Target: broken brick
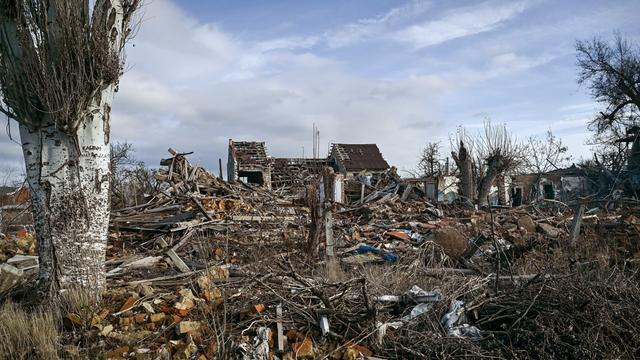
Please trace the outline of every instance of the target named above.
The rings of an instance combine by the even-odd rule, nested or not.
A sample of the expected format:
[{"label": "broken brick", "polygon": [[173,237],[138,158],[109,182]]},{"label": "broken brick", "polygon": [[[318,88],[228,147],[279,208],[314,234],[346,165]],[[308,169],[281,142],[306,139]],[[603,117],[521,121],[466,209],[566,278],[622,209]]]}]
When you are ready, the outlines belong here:
[{"label": "broken brick", "polygon": [[199,331],[201,324],[199,321],[188,321],[184,320],[186,321],[180,321],[177,327],[177,333],[179,334],[183,334],[195,332]]}]

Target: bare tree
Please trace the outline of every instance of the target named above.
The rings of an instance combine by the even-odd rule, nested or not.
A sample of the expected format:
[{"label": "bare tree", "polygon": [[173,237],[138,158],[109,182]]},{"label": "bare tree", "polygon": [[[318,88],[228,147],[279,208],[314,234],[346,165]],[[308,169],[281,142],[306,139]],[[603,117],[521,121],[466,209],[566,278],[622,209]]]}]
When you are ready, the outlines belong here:
[{"label": "bare tree", "polygon": [[474,201],[476,192],[474,170],[473,158],[470,152],[465,145],[465,140],[466,136],[463,131],[462,134],[459,134],[455,141],[451,141],[452,151],[452,156],[459,172],[459,195],[472,202]]},{"label": "bare tree", "polygon": [[111,204],[112,208],[126,207],[127,193],[126,195],[125,185],[129,176],[129,170],[137,165],[137,161],[133,155],[134,150],[132,144],[127,142],[110,144],[110,161],[111,183]]},{"label": "bare tree", "polygon": [[557,137],[549,130],[546,134],[544,139],[534,136],[528,138],[523,154],[521,171],[532,174],[542,174],[555,169],[562,168],[568,165],[572,157],[567,154],[568,148],[563,144],[562,139]]},{"label": "bare tree", "polygon": [[[488,120],[484,126],[484,131],[478,134],[475,141],[475,146],[477,153],[478,163],[482,170],[483,175],[480,179],[478,185],[478,204],[481,206],[488,206],[488,197],[491,187],[496,181],[498,177],[515,168],[521,160],[521,148],[515,139],[507,129],[505,125],[492,125]],[[504,184],[498,187],[503,192]]]},{"label": "bare tree", "polygon": [[132,32],[129,25],[140,0],[95,0],[91,9],[89,0],[0,0],[0,90],[4,106],[0,111],[19,123],[22,146],[25,159],[27,180],[30,187],[40,258],[39,284],[42,290],[53,296],[59,289],[80,288],[93,289],[97,295],[105,285],[104,265],[109,213],[109,132],[111,104],[122,70],[122,49]]},{"label": "bare tree", "polygon": [[419,162],[418,166],[422,176],[437,176],[442,174],[442,166],[440,156],[440,142],[429,142],[422,151]]},{"label": "bare tree", "polygon": [[530,136],[522,149],[522,162],[516,171],[520,173],[533,174],[537,175],[534,190],[540,189],[540,183],[542,180],[542,175],[552,170],[562,168],[568,166],[572,156],[567,154],[568,148],[563,144],[562,139],[556,137],[549,129],[544,138],[534,136]]},{"label": "bare tree", "polygon": [[617,33],[612,44],[596,37],[587,41],[578,41],[576,47],[579,72],[578,83],[587,86],[593,98],[605,107],[591,122],[590,127],[595,131],[596,141],[609,143],[623,136],[626,130],[631,127],[640,125],[639,119],[640,105],[640,50],[637,45],[631,43]]},{"label": "bare tree", "polygon": [[[640,51],[638,44],[632,43],[616,32],[612,43],[597,38],[577,42],[576,47],[579,73],[578,82],[588,87],[592,97],[604,107],[589,125],[595,133],[592,142],[594,146],[594,163],[600,174],[600,178],[607,177],[606,181],[600,182],[611,186],[607,191],[624,186],[629,194],[637,194],[639,185],[629,176],[619,176],[627,171],[636,173],[640,172]],[[630,149],[624,144],[632,144]]]},{"label": "bare tree", "polygon": [[14,187],[18,185],[17,178],[19,174],[19,170],[14,166],[8,165],[0,166],[0,187],[5,189]]},{"label": "bare tree", "polygon": [[[522,155],[522,148],[504,125],[493,125],[487,120],[484,124],[483,130],[472,136],[463,129],[458,132],[456,141],[452,143],[452,154],[460,172],[462,196],[472,199],[469,195],[472,191],[469,187],[476,183],[477,199],[478,205],[482,207],[488,206],[488,198],[491,187],[495,184],[496,180],[515,168],[520,164]],[[504,191],[504,185],[498,186],[500,191]]]},{"label": "bare tree", "polygon": [[139,204],[148,196],[158,191],[158,184],[155,178],[156,171],[147,167],[144,162],[137,160],[134,154],[135,152],[133,145],[127,142],[111,144],[111,150],[110,165],[112,177],[111,192],[111,198],[112,208],[116,209]]}]

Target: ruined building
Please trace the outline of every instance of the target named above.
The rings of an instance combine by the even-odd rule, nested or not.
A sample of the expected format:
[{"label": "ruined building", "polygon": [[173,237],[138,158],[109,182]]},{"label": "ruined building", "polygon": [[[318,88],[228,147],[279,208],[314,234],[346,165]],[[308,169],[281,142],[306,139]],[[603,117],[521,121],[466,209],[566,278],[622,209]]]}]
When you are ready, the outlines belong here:
[{"label": "ruined building", "polygon": [[[338,175],[337,179],[347,179],[357,177],[369,179],[385,172],[390,168],[376,144],[333,144],[329,155],[324,158],[273,158],[268,155],[264,142],[236,141],[230,139],[227,169],[229,182],[240,181],[277,191],[298,192],[304,190],[304,180],[310,176],[320,174],[324,168],[331,167]],[[340,189],[344,188],[342,184],[336,184],[335,188]]]},{"label": "ruined building", "polygon": [[271,188],[275,190],[281,189],[289,191],[299,191],[303,189],[304,185],[304,180],[307,176],[320,174],[323,168],[328,167],[333,167],[333,160],[329,158],[273,158],[271,161]]},{"label": "ruined building", "polygon": [[593,192],[592,185],[587,176],[584,170],[574,165],[564,169],[558,169],[541,174],[529,174],[513,176],[511,187],[511,197],[513,206],[517,206],[535,201],[544,199],[553,200],[566,201],[589,195]]},{"label": "ruined building", "polygon": [[390,168],[389,164],[386,162],[376,144],[333,144],[329,157],[335,162],[335,170],[348,177],[352,177],[360,175],[370,176],[383,173]]},{"label": "ruined building", "polygon": [[228,181],[233,182],[238,180],[271,189],[271,161],[267,154],[264,142],[234,141],[230,139],[229,146],[227,167]]}]

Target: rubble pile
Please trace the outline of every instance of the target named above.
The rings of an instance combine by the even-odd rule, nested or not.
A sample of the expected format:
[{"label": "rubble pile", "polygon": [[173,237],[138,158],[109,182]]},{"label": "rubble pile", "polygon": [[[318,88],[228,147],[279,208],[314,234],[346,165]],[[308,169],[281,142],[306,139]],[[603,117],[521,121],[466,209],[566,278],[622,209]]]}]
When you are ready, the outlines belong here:
[{"label": "rubble pile", "polygon": [[[242,183],[231,184],[217,178],[199,166],[191,165],[184,154],[169,150],[174,157],[160,161],[162,166],[157,177],[160,190],[147,203],[129,208],[113,210],[111,218],[111,244],[108,249],[108,276],[133,279],[141,276],[140,272],[128,270],[153,268],[158,276],[173,270],[186,274],[205,269],[211,261],[218,262],[224,260],[234,264],[242,256],[260,256],[240,249],[244,246],[271,246],[282,245],[291,237],[302,236],[305,219],[305,210],[291,201],[279,198],[271,192]],[[162,265],[169,271],[159,272],[158,265]],[[246,231],[249,226],[255,231]]]},{"label": "rubble pile", "polygon": [[37,246],[33,234],[21,229],[22,230],[8,236],[4,234],[0,241],[0,296],[5,295],[13,289],[29,281],[35,277],[38,267]]},{"label": "rubble pile", "polygon": [[574,204],[552,203],[480,210],[457,205],[433,204],[421,199],[420,190],[391,175],[366,186],[366,195],[348,205],[335,203],[325,209],[331,214],[324,226],[324,236],[336,240],[331,249],[323,246],[319,259],[311,257],[307,248],[313,214],[304,201],[242,183],[228,183],[189,162],[185,154],[171,150],[172,157],[161,161],[158,191],[144,204],[113,211],[107,259],[108,290],[99,307],[88,312],[70,311],[62,315],[61,357],[119,359],[405,359],[440,358],[639,358],[640,343],[637,306],[640,296],[638,261],[640,257],[640,203],[630,202],[601,206],[589,202],[584,215],[577,217]]}]

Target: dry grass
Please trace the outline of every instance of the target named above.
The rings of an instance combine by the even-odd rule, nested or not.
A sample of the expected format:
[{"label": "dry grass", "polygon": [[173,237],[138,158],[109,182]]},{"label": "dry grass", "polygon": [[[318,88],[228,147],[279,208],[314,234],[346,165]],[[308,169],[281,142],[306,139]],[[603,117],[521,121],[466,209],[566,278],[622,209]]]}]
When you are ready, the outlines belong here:
[{"label": "dry grass", "polygon": [[[64,341],[60,336],[62,332],[63,317],[69,314],[77,314],[86,325],[90,323],[91,319],[97,308],[97,304],[95,294],[86,290],[82,291],[66,291],[57,299],[47,301],[35,307],[27,307],[7,300],[0,308],[0,360],[9,359],[57,359]],[[65,354],[66,359],[71,354]]]},{"label": "dry grass", "polygon": [[93,315],[99,311],[99,307],[95,292],[80,289],[76,290],[64,291],[54,303],[55,308],[59,309],[59,313],[63,315],[71,313],[76,314],[85,322],[90,322]]},{"label": "dry grass", "polygon": [[19,306],[11,302],[6,302],[0,309],[0,359],[58,359],[56,345],[58,336],[57,315],[56,311],[49,311],[42,309],[38,309],[31,311],[25,310]]}]

